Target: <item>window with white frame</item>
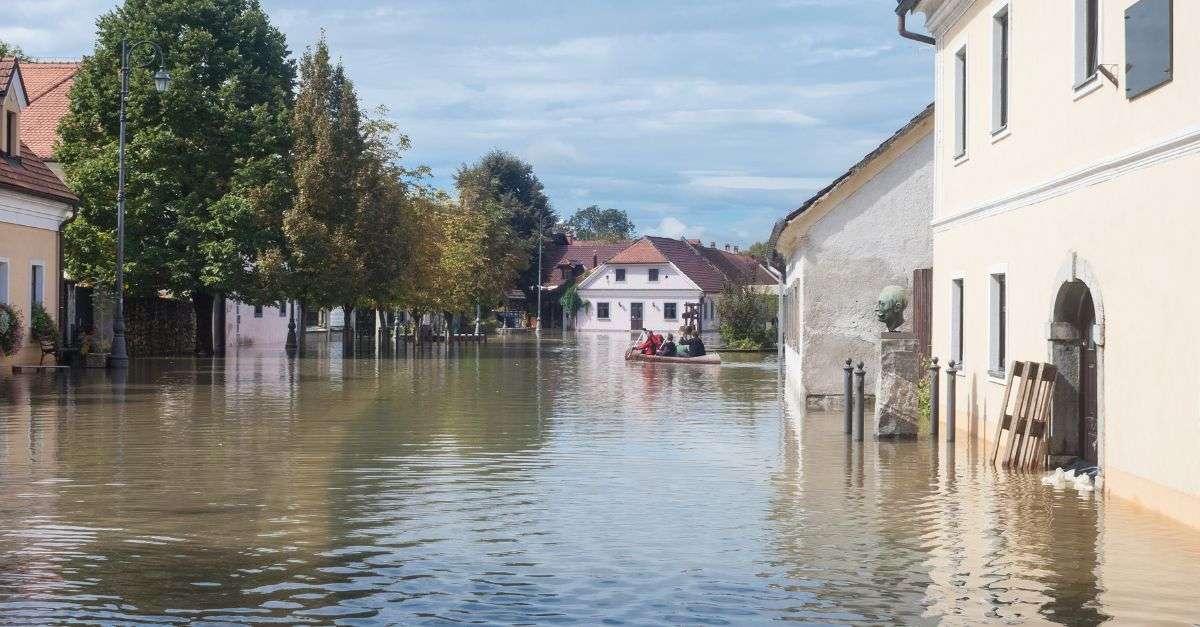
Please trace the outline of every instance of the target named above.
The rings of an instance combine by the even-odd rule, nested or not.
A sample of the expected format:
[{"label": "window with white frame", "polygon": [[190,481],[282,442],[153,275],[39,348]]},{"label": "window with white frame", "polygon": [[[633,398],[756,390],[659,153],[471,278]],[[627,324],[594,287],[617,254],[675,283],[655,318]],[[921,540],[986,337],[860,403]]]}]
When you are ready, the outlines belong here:
[{"label": "window with white frame", "polygon": [[967,134],[968,130],[967,117],[968,108],[967,101],[967,50],[964,45],[955,55],[955,78],[954,82],[955,92],[955,121],[954,125],[955,131],[955,158],[964,157],[967,151]]},{"label": "window with white frame", "polygon": [[667,303],[664,303],[664,320],[677,320],[677,303],[671,302]]},{"label": "window with white frame", "polygon": [[995,273],[990,276],[989,312],[990,325],[989,373],[998,376],[1003,376],[1006,370],[1007,356],[1007,308],[1006,275],[1002,273]]},{"label": "window with white frame", "polygon": [[1011,24],[1009,5],[1005,6],[993,16],[993,90],[992,127],[993,133],[1000,132],[1008,126],[1009,116],[1010,86],[1009,87],[1010,69]]},{"label": "window with white frame", "polygon": [[33,304],[44,304],[45,272],[45,265],[38,263],[31,264],[30,281],[30,318],[32,318]]},{"label": "window with white frame", "polygon": [[610,307],[609,303],[605,302],[598,302],[597,305],[597,316],[599,319],[606,320],[610,318]]},{"label": "window with white frame", "polygon": [[287,318],[287,311],[288,303],[286,301],[279,303],[279,317],[283,318]]},{"label": "window with white frame", "polygon": [[1076,87],[1086,84],[1095,77],[1099,66],[1100,50],[1100,0],[1075,0],[1075,83]]},{"label": "window with white frame", "polygon": [[254,318],[262,318],[264,314],[264,305],[254,305]]},{"label": "window with white frame", "polygon": [[0,304],[9,304],[9,269],[10,267],[7,259],[0,259]]},{"label": "window with white frame", "polygon": [[659,270],[653,268],[648,270],[648,280],[651,282],[658,282],[659,278]]},{"label": "window with white frame", "polygon": [[964,356],[964,282],[962,278],[952,280],[951,293],[951,315],[950,344],[951,359],[961,366]]},{"label": "window with white frame", "polygon": [[614,270],[615,277],[615,281],[620,282],[625,282],[626,278],[626,270],[622,268],[618,268]]}]

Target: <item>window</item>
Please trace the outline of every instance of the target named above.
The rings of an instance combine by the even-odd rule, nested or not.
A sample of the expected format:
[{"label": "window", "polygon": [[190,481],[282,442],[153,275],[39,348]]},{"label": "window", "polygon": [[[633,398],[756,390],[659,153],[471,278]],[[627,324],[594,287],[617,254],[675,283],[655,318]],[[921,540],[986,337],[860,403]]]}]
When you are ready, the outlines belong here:
[{"label": "window", "polygon": [[283,318],[287,317],[287,311],[288,303],[285,301],[279,304],[279,317]]},{"label": "window", "polygon": [[254,318],[263,318],[264,307],[261,305],[255,305],[254,310]]},{"label": "window", "polygon": [[610,314],[609,303],[605,302],[597,303],[597,316],[599,319],[606,320],[610,318]]},{"label": "window", "polygon": [[622,268],[617,268],[619,269],[615,269],[615,280],[618,282],[625,282],[626,278],[626,270]]},{"label": "window", "polygon": [[9,275],[9,264],[7,260],[0,260],[0,303],[7,304],[9,301],[8,287]]},{"label": "window", "polygon": [[659,269],[649,269],[648,274],[648,280],[651,282],[657,282],[659,279]]},{"label": "window", "polygon": [[31,298],[30,317],[32,316],[32,304],[44,304],[44,290],[45,282],[44,265],[36,263],[31,265],[31,289],[30,294]]},{"label": "window", "polygon": [[991,274],[990,291],[990,348],[989,373],[995,376],[1003,376],[1006,368],[1006,325],[1007,321],[1006,310],[1006,274]]},{"label": "window", "polygon": [[993,35],[993,132],[999,132],[1007,127],[1009,114],[1009,81],[1010,17],[1009,10],[1007,6],[994,16]]},{"label": "window", "polygon": [[5,152],[11,156],[14,156],[19,154],[17,113],[12,111],[6,111],[6,139]]},{"label": "window", "polygon": [[958,158],[964,156],[967,150],[967,114],[968,110],[967,103],[967,51],[964,46],[955,56],[955,149],[954,157]]},{"label": "window", "polygon": [[1099,0],[1075,0],[1075,35],[1076,43],[1075,84],[1077,88],[1091,81],[1096,75],[1099,63],[1100,47],[1100,29]]},{"label": "window", "polygon": [[664,319],[669,320],[677,320],[677,303],[670,302],[672,303],[664,303]]},{"label": "window", "polygon": [[951,298],[951,318],[950,345],[951,359],[961,366],[964,356],[964,284],[963,279],[956,279],[952,281]]}]

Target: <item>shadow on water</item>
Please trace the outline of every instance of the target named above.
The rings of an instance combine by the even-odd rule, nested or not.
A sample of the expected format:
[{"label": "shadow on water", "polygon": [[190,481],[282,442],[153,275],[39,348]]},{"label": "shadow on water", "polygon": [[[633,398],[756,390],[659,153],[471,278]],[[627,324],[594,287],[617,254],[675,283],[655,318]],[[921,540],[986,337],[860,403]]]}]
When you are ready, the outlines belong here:
[{"label": "shadow on water", "polygon": [[961,440],[955,450],[929,443],[846,443],[839,414],[805,413],[782,389],[775,356],[734,356],[720,367],[625,363],[622,335],[585,335],[371,352],[343,359],[339,344],[313,343],[303,359],[287,359],[273,350],[239,350],[223,360],[139,359],[128,372],[77,371],[63,377],[23,376],[0,381],[0,623],[109,622],[499,622],[754,623],[780,619],[822,623],[1194,622],[1199,617],[1191,584],[1200,573],[1200,536],[1116,502],[1043,487],[1035,476],[1004,475],[986,469],[979,449]]}]

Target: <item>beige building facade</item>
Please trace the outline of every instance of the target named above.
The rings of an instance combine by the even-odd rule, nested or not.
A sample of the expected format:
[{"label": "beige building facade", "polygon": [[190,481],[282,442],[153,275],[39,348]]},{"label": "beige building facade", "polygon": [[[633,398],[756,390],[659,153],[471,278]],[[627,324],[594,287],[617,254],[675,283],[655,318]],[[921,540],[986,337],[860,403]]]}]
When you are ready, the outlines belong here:
[{"label": "beige building facade", "polygon": [[936,46],[936,87],[933,354],[963,364],[958,380],[958,428],[981,440],[993,440],[1007,370],[1014,360],[1048,362],[1059,368],[1051,428],[1051,453],[1058,462],[1079,457],[1099,464],[1104,492],[1136,501],[1191,525],[1200,526],[1200,401],[1188,355],[1200,342],[1200,329],[1191,313],[1200,309],[1200,293],[1191,281],[1200,269],[1194,236],[1200,221],[1195,207],[1200,196],[1200,71],[1200,40],[1188,35],[1200,22],[1200,2],[1164,0],[905,0],[899,8],[923,14]]},{"label": "beige building facade", "polygon": [[34,303],[40,303],[56,321],[61,320],[61,248],[60,231],[77,201],[57,176],[30,150],[21,137],[21,117],[28,103],[19,61],[0,58],[0,301],[15,308],[24,320],[24,347],[13,355],[0,355],[0,375],[8,373],[14,364],[39,363],[42,351],[29,334],[30,313]]}]

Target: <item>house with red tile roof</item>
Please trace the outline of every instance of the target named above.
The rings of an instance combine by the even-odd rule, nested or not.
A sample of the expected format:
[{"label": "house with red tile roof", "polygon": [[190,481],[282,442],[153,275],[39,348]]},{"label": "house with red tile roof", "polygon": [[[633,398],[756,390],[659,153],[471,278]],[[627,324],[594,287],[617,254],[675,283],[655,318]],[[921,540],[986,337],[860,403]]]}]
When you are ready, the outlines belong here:
[{"label": "house with red tile roof", "polygon": [[58,126],[61,120],[69,111],[70,106],[69,93],[81,64],[77,61],[23,61],[21,65],[23,82],[27,91],[29,103],[21,117],[21,132],[23,140],[30,150],[58,175],[60,179],[64,179],[63,169],[53,154],[58,137]]},{"label": "house with red tile roof", "polygon": [[579,295],[589,304],[575,315],[575,328],[579,331],[626,331],[646,329],[671,333],[684,324],[684,314],[689,304],[696,306],[700,314],[701,332],[714,334],[720,326],[716,305],[725,284],[761,286],[768,292],[777,282],[776,276],[749,255],[704,246],[696,240],[646,236],[628,245],[583,277],[579,283]]},{"label": "house with red tile roof", "polygon": [[42,356],[37,342],[29,340],[30,313],[35,303],[41,304],[56,321],[64,320],[61,284],[61,230],[78,201],[61,180],[28,145],[22,133],[22,119],[29,106],[29,92],[23,78],[24,64],[13,58],[0,59],[0,301],[14,308],[24,320],[26,342],[24,348],[11,355],[0,355],[0,373],[15,364],[38,363]]},{"label": "house with red tile roof", "polygon": [[543,311],[542,328],[572,328],[574,317],[564,315],[559,301],[568,288],[585,275],[606,262],[633,243],[629,241],[580,240],[566,234],[557,234],[544,248],[540,283],[543,294],[542,303]]}]

